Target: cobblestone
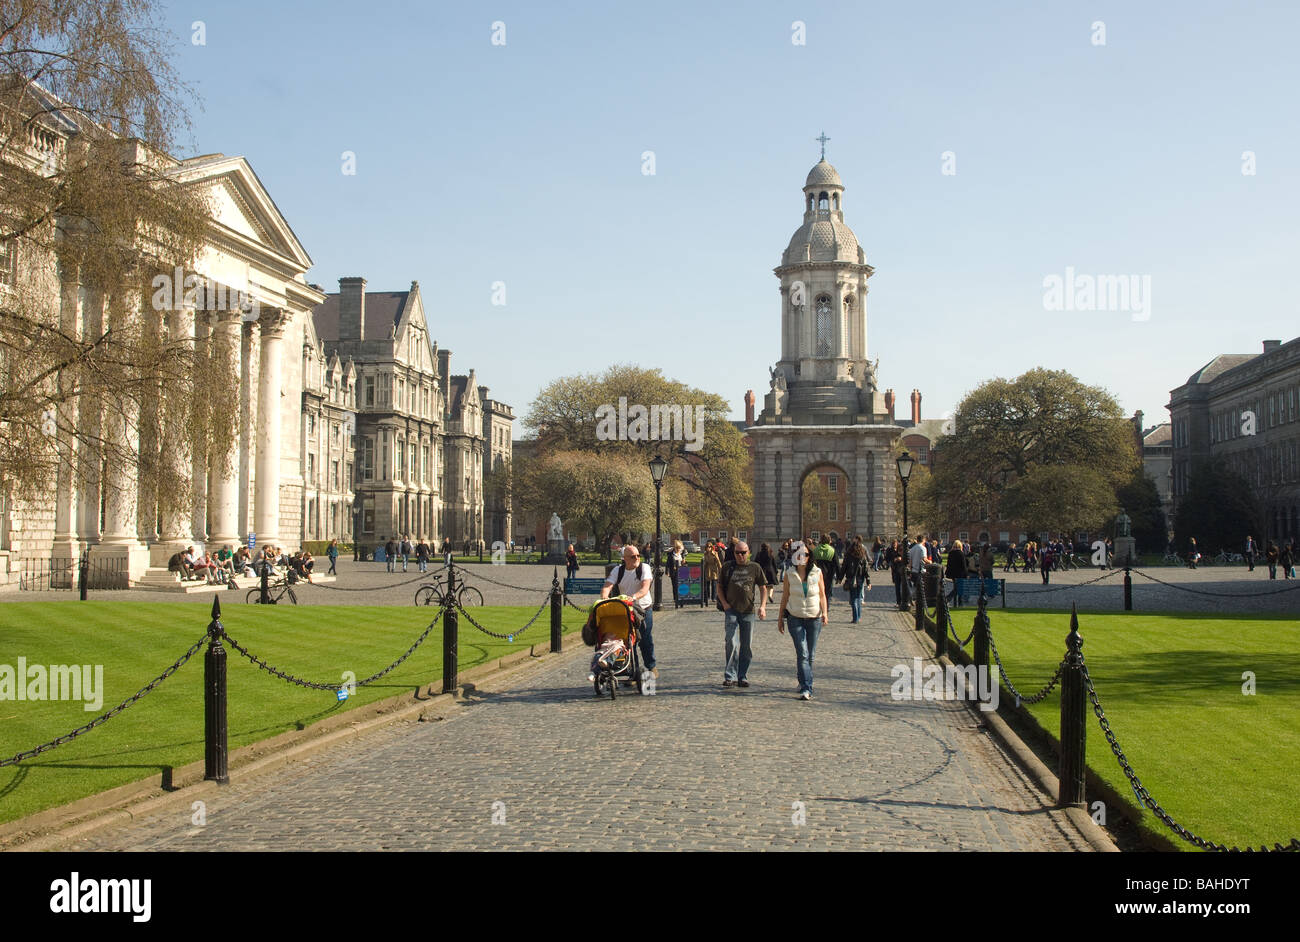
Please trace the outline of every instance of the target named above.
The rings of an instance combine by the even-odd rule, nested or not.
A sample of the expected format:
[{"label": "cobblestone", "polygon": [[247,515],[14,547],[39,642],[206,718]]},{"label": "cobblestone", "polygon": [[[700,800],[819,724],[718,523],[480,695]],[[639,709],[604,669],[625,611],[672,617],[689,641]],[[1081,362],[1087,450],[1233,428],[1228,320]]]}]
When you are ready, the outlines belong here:
[{"label": "cobblestone", "polygon": [[271,774],[232,784],[207,801],[207,826],[191,826],[189,808],[98,831],[66,850],[358,850],[597,849],[1087,850],[1087,844],[961,704],[891,700],[889,668],[925,654],[910,627],[877,588],[860,625],[849,625],[847,605],[837,600],[817,651],[815,701],[797,700],[793,646],[771,619],[757,625],[749,689],[721,689],[723,649],[722,615],[711,609],[664,610],[655,621],[660,674],[656,695],[596,699],[586,678],[588,650],[581,648],[527,670],[502,691],[477,690],[444,721],[394,725]]}]

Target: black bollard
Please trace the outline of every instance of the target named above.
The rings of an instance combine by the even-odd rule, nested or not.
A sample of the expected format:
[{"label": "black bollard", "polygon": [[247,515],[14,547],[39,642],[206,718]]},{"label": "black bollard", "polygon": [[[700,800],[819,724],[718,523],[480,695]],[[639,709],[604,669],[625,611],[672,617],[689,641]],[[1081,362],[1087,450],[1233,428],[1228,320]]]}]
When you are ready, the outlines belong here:
[{"label": "black bollard", "polygon": [[444,597],[443,626],[443,693],[454,693],[458,686],[458,616],[455,608],[456,588],[454,565],[448,568],[448,586]]},{"label": "black bollard", "polygon": [[974,650],[973,656],[976,667],[985,671],[988,671],[990,650],[989,643],[989,633],[990,623],[986,607],[988,601],[982,592],[978,600],[978,607],[974,623],[974,636],[973,640]]},{"label": "black bollard", "polygon": [[1124,611],[1132,611],[1132,585],[1130,571],[1131,555],[1126,559],[1124,579]]},{"label": "black bollard", "polygon": [[1078,630],[1077,608],[1072,605],[1071,630],[1067,638],[1067,653],[1062,671],[1060,718],[1060,736],[1061,746],[1058,801],[1059,806],[1084,807],[1084,784],[1086,737],[1086,692],[1083,675],[1082,640]]},{"label": "black bollard", "polygon": [[227,656],[221,640],[224,630],[221,624],[219,597],[213,597],[212,620],[209,626],[209,642],[204,661],[205,762],[205,780],[212,780],[222,784],[228,783]]},{"label": "black bollard", "polygon": [[936,603],[936,628],[935,632],[936,652],[936,658],[943,658],[947,652],[947,634],[948,614],[943,584],[944,578],[941,570],[938,577],[938,593]]},{"label": "black bollard", "polygon": [[551,630],[550,649],[552,653],[559,653],[562,649],[562,597],[557,568],[553,568],[553,582],[550,597],[550,626]]},{"label": "black bollard", "polygon": [[481,539],[478,543],[478,562],[481,563],[483,562],[483,542]]},{"label": "black bollard", "polygon": [[922,579],[922,574],[918,572],[915,576],[915,630],[922,631],[924,627],[924,607],[925,603],[924,590]]},{"label": "black bollard", "polygon": [[88,548],[82,555],[79,564],[79,597],[81,601],[86,601],[88,592],[89,551]]}]

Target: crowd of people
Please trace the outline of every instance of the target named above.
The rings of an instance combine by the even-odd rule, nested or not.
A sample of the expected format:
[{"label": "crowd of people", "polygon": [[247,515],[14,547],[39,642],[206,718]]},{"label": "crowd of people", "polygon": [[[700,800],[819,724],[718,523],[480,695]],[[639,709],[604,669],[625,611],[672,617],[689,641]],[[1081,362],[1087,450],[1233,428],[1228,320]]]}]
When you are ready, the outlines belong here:
[{"label": "crowd of people", "polygon": [[[178,574],[181,581],[201,581],[211,585],[223,585],[231,589],[238,588],[236,576],[259,578],[267,566],[272,576],[278,578],[282,576],[291,582],[302,581],[311,582],[316,563],[310,551],[304,548],[289,555],[282,547],[267,545],[254,552],[245,547],[235,550],[228,544],[219,550],[198,553],[192,545],[184,551],[173,554],[168,563],[168,571]],[[329,573],[334,575],[338,551],[337,541],[331,541],[327,550],[330,566]]]}]

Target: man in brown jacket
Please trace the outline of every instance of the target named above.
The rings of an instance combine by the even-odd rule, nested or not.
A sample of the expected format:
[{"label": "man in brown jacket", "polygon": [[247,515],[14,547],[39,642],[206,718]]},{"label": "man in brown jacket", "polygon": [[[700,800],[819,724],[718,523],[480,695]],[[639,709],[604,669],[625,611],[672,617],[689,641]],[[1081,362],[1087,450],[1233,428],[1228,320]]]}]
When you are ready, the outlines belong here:
[{"label": "man in brown jacket", "polygon": [[702,569],[702,601],[706,604],[716,598],[716,587],[720,572],[721,562],[713,546],[711,543],[705,545],[703,552]]}]

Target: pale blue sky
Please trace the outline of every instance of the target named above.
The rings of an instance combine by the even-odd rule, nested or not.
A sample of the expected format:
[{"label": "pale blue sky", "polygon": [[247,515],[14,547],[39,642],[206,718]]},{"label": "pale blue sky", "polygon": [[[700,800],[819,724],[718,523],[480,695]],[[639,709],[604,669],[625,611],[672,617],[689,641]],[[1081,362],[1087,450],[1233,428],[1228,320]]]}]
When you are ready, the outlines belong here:
[{"label": "pale blue sky", "polygon": [[[175,63],[201,94],[192,151],[246,155],[316,263],[308,278],[334,292],[339,276],[365,275],[371,290],[400,290],[419,280],[436,339],[522,416],[545,381],[629,360],[726,396],[739,418],[744,390],[767,391],[767,366],[780,357],[777,280],[771,271],[802,217],[801,187],[825,130],[828,156],[845,181],[844,214],[876,269],[868,302],[868,348],[906,417],[909,390],[921,389],[925,418],[946,414],[979,382],[1041,366],[1066,369],[1115,393],[1126,412],[1144,409],[1148,426],[1167,418],[1168,391],[1218,352],[1258,352],[1263,338],[1291,339],[1299,333],[1293,292],[1299,188],[1300,5],[1289,3],[876,3],[760,2],[697,8],[695,3],[607,4],[212,3],[171,2],[168,21],[182,43]],[[1151,319],[1136,323],[1128,312],[1047,313],[1042,279],[1070,267],[1079,273],[1150,275]],[[1242,151],[1256,152],[1257,175],[1242,175]],[[189,43],[194,20],[206,24],[206,46]],[[656,175],[641,174],[643,150],[656,152]],[[941,174],[942,152],[955,152],[957,175]],[[341,173],[343,151],[356,152],[356,176]],[[506,45],[491,45],[493,21],[506,23]],[[491,304],[494,281],[506,282],[507,305]],[[806,23],[806,46],[790,42],[795,20]],[[1106,45],[1093,45],[1093,22],[1104,21]]]}]

